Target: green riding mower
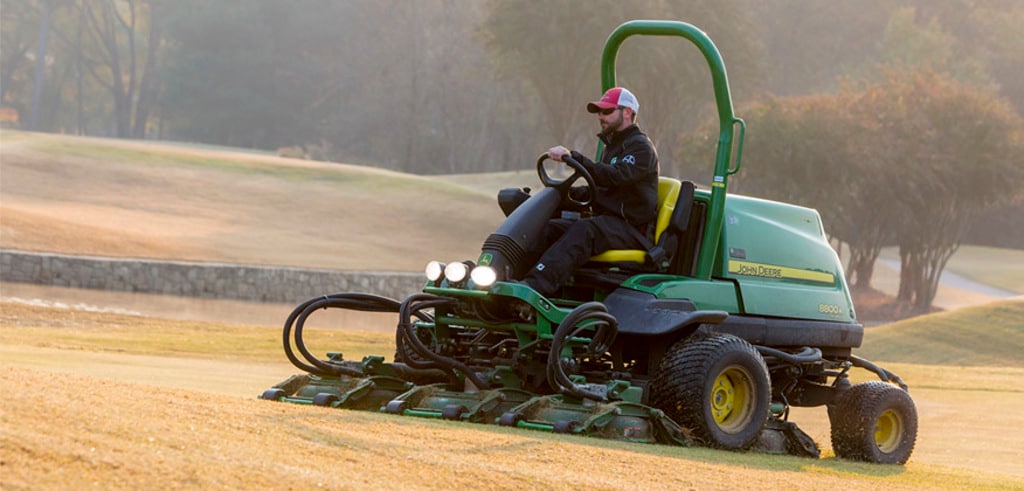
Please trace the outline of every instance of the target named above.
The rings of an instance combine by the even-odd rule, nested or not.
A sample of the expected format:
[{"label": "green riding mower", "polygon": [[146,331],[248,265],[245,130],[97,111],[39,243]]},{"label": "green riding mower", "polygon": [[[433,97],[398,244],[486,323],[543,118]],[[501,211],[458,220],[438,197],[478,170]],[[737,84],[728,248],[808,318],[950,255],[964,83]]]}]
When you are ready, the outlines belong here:
[{"label": "green riding mower", "polygon": [[[445,264],[430,262],[423,291],[400,301],[368,294],[342,293],[314,298],[298,306],[284,324],[283,340],[286,357],[302,371],[262,393],[262,399],[540,430],[622,440],[819,456],[818,445],[788,418],[790,407],[826,406],[831,424],[831,444],[837,457],[879,463],[904,464],[911,455],[917,434],[917,411],[901,378],[851,352],[862,343],[864,328],[858,323],[839,259],[827,241],[819,214],[809,208],[726,193],[727,179],[740,169],[744,122],[734,116],[725,68],[716,46],[701,30],[680,21],[632,21],[619,26],[609,37],[602,56],[602,89],[615,87],[615,58],[621,44],[632,35],[679,36],[692,42],[704,56],[711,70],[721,129],[710,190],[668,177],[660,177],[658,211],[653,246],[648,250],[612,250],[594,257],[555,295],[545,297],[519,281],[537,258],[529,253],[548,220],[563,208],[565,200],[588,200],[568,191],[579,180],[587,181],[589,193],[597,189],[585,167],[567,158],[573,173],[563,181],[550,177],[543,155],[536,164],[543,188],[532,194],[522,190],[502,190],[497,201],[508,218],[485,241],[478,259]],[[356,361],[331,352],[322,359],[310,353],[303,340],[303,327],[309,316],[324,307],[398,313],[394,361],[375,355]],[[851,385],[848,373],[855,367],[873,372],[881,380]]]}]

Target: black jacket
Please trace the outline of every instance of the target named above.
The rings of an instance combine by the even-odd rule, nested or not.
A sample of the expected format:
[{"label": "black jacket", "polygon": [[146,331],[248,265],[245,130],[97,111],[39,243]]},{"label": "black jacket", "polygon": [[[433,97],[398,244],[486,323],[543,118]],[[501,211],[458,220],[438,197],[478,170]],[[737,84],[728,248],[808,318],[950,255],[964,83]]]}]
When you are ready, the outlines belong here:
[{"label": "black jacket", "polygon": [[624,219],[632,225],[642,228],[655,221],[657,212],[659,161],[656,150],[647,136],[634,124],[608,138],[598,135],[606,145],[599,164],[573,150],[572,156],[584,165],[594,178],[598,188],[592,205],[595,213],[615,215]]}]

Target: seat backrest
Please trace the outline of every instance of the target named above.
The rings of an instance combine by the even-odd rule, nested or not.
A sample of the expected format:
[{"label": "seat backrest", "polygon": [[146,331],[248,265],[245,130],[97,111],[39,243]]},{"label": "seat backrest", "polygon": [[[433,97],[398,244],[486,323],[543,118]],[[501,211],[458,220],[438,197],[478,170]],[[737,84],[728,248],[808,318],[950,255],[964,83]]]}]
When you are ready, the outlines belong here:
[{"label": "seat backrest", "polygon": [[669,226],[672,221],[673,212],[677,204],[682,184],[679,180],[669,177],[659,177],[658,194],[658,211],[654,236],[654,243],[657,244],[660,240],[664,232]]},{"label": "seat backrest", "polygon": [[673,257],[668,273],[685,276],[695,276],[696,268],[706,220],[707,203],[698,201],[692,201],[691,210],[687,215],[689,215],[686,225],[678,236],[679,243],[677,252]]},{"label": "seat backrest", "polygon": [[[666,230],[670,233],[678,234],[684,232],[688,227],[691,212],[693,205],[694,194],[696,186],[692,181],[686,181],[681,183],[678,195],[677,202],[671,215],[670,221]],[[660,243],[661,237],[659,234],[658,240]]]},{"label": "seat backrest", "polygon": [[657,242],[648,253],[648,257],[661,271],[668,270],[675,271],[673,264],[677,263],[680,244],[688,230],[694,205],[694,196],[695,186],[692,181],[686,181],[681,183],[676,205],[672,212],[670,221],[665,231],[657,237]]}]

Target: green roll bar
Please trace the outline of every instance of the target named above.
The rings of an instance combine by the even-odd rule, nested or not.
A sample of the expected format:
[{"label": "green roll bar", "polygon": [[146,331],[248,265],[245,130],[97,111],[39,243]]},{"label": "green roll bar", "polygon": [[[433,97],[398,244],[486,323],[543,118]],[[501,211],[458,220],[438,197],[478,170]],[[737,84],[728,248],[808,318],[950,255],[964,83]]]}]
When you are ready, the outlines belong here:
[{"label": "green roll bar", "polygon": [[[718,242],[722,231],[727,183],[727,177],[739,171],[740,166],[745,124],[742,119],[735,117],[726,71],[720,52],[706,33],[691,24],[677,21],[636,20],[624,23],[615,29],[607,39],[602,56],[601,74],[602,78],[602,92],[616,86],[615,62],[619,48],[628,37],[635,35],[668,36],[680,36],[692,42],[705,57],[711,72],[719,117],[720,129],[712,184],[710,208],[696,274],[697,278],[709,280],[713,271]],[[737,124],[740,132],[736,152],[735,167],[731,167],[734,134]],[[603,151],[599,143],[598,155]]]}]

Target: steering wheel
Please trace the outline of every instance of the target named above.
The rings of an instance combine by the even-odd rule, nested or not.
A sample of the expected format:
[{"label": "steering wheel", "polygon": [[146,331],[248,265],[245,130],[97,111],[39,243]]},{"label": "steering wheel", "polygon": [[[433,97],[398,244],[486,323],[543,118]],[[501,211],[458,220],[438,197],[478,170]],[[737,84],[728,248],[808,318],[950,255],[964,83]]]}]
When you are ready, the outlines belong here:
[{"label": "steering wheel", "polygon": [[[550,177],[547,173],[543,164],[545,160],[550,158],[547,153],[543,153],[538,159],[537,164],[538,174],[541,181],[546,187],[552,187],[558,189],[566,200],[572,204],[579,207],[585,207],[591,204],[595,198],[596,188],[596,184],[594,179],[590,172],[579,162],[568,155],[564,156],[563,161],[573,169],[574,173],[562,181],[558,181]],[[570,189],[575,182],[581,178],[584,179],[587,185],[586,191],[581,200],[577,199],[572,196]]]}]

